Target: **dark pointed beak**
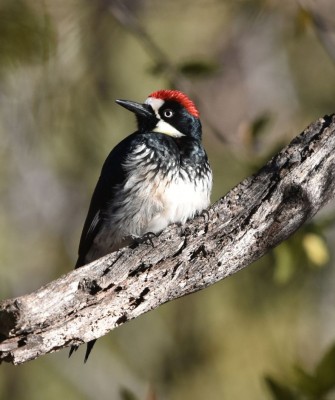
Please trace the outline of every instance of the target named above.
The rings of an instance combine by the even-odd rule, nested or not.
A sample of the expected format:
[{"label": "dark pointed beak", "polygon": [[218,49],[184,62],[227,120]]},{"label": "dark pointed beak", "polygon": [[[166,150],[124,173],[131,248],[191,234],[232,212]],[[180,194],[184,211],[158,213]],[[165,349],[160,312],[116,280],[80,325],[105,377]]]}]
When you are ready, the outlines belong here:
[{"label": "dark pointed beak", "polygon": [[117,99],[116,102],[118,104],[130,111],[134,113],[138,116],[140,116],[148,118],[152,118],[154,115],[152,108],[148,105],[126,100]]}]

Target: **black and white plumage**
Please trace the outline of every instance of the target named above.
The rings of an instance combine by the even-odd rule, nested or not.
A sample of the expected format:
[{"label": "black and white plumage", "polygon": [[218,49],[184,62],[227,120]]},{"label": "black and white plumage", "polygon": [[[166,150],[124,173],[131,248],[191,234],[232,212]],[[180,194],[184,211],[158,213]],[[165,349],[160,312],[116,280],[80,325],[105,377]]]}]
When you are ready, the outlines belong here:
[{"label": "black and white plumage", "polygon": [[[111,151],[104,164],[92,198],[80,241],[77,268],[120,248],[130,244],[148,233],[158,234],[171,223],[184,223],[209,206],[212,183],[212,174],[205,151],[201,143],[201,125],[198,112],[193,102],[184,94],[175,90],[161,90],[151,94],[143,104],[117,99],[117,103],[135,113],[137,118],[138,130],[123,140]],[[86,361],[95,341],[88,343],[85,359]],[[72,346],[70,355],[78,347]]]}]

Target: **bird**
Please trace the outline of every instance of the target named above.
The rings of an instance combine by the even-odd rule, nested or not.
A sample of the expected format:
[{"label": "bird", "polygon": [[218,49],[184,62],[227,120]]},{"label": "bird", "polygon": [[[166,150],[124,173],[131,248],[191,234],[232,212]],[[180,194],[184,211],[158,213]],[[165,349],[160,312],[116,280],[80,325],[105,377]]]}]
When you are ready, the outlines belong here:
[{"label": "bird", "polygon": [[[152,92],[143,103],[118,99],[116,103],[135,114],[137,122],[137,130],[124,139],[114,147],[103,164],[100,176],[93,193],[79,243],[78,260],[74,268],[78,268],[120,248],[130,245],[148,235],[157,235],[169,225],[175,223],[182,224],[202,212],[209,206],[212,187],[212,171],[202,142],[202,128],[197,107],[187,95],[178,90],[165,89]],[[96,340],[88,341],[84,362],[86,362]],[[73,345],[68,356],[80,346]]]}]

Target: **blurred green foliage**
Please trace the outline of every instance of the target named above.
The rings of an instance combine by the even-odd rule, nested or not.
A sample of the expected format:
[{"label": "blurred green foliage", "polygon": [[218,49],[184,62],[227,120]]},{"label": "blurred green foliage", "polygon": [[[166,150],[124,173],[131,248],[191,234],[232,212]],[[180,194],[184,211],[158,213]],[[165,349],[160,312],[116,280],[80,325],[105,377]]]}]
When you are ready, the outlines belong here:
[{"label": "blurred green foliage", "polygon": [[266,377],[266,382],[274,400],[325,400],[329,399],[328,395],[335,389],[335,345],[332,345],[325,353],[317,365],[314,372],[312,374],[305,371],[303,367],[299,366],[295,366],[293,380],[289,387],[278,382],[270,377]]},{"label": "blurred green foliage", "polygon": [[266,385],[267,383],[269,389],[272,394],[274,400],[296,400],[300,398],[289,388],[284,385],[277,382],[273,379],[269,377],[265,377]]},{"label": "blurred green foliage", "polygon": [[56,44],[55,37],[50,20],[47,14],[38,15],[32,7],[26,2],[22,0],[2,0],[0,6],[0,69],[12,68],[23,63],[39,63],[47,60],[54,50]]},{"label": "blurred green foliage", "polygon": [[[100,0],[90,2],[83,0],[0,0],[0,289],[1,299],[29,292],[73,268],[80,234],[91,195],[103,162],[112,147],[134,129],[135,120],[113,102],[117,98],[142,101],[154,90],[173,86],[188,93],[200,109],[206,147],[214,172],[213,202],[242,179],[255,171],[311,121],[334,111],[335,85],[335,12],[333,0],[323,0],[311,8],[290,0],[174,0],[169,2]],[[335,276],[333,267],[334,207],[330,204],[323,213],[252,266],[206,290],[170,303],[119,328],[99,341],[87,365],[83,366],[81,350],[68,361],[66,350],[20,366],[0,365],[0,399],[147,399],[249,399],[334,399],[334,347],[317,363],[325,347],[334,341]],[[312,373],[307,372],[310,365],[318,365]],[[299,367],[291,369],[299,358]]]},{"label": "blurred green foliage", "polygon": [[123,388],[120,390],[120,394],[121,400],[139,400],[139,398],[132,392],[126,388]]}]

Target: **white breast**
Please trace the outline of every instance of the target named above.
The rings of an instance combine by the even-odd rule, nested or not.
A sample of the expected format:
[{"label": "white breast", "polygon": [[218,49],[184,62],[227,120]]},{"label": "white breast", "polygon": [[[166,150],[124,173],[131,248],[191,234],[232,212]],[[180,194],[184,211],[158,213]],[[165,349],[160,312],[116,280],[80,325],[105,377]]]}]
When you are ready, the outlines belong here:
[{"label": "white breast", "polygon": [[175,223],[185,223],[187,219],[191,218],[209,206],[210,202],[210,195],[212,183],[212,176],[208,176],[200,180],[196,183],[189,180],[185,180],[180,177],[172,181],[161,193],[161,200],[163,205],[163,209],[149,221],[147,228],[146,227],[147,232],[152,232],[157,233],[161,231],[170,224]]}]

